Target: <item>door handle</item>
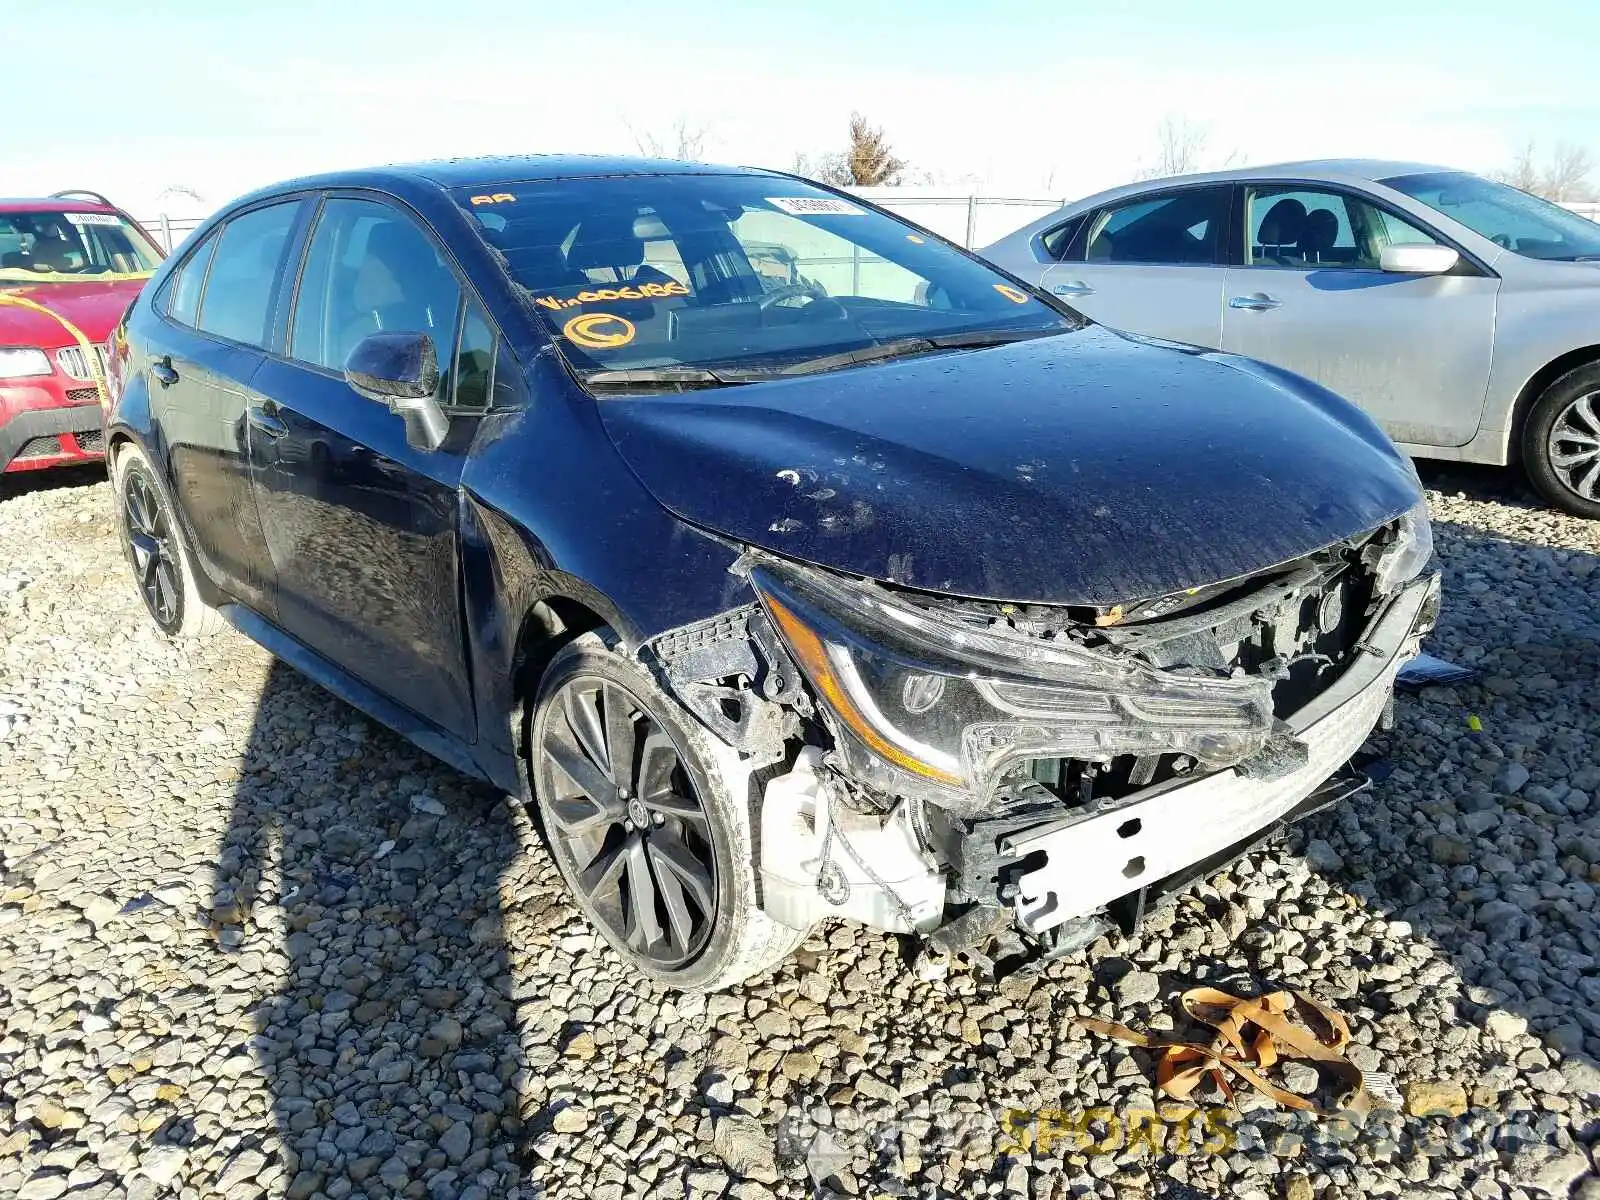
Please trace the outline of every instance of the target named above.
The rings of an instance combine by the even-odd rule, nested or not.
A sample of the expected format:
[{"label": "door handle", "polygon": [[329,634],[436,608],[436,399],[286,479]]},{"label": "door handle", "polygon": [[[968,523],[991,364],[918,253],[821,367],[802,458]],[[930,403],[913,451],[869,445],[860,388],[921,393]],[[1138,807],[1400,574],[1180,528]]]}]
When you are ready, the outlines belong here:
[{"label": "door handle", "polygon": [[252,428],[267,437],[275,439],[288,435],[288,425],[262,405],[251,405],[247,411],[247,420]]},{"label": "door handle", "polygon": [[165,356],[151,362],[150,371],[153,377],[165,388],[178,382],[179,375],[172,365],[170,356]]},{"label": "door handle", "polygon": [[1050,288],[1053,294],[1063,297],[1079,297],[1094,294],[1095,288],[1080,280],[1073,280],[1054,285]]},{"label": "door handle", "polygon": [[1250,295],[1233,297],[1229,301],[1230,308],[1254,311],[1267,311],[1281,307],[1283,302],[1264,293],[1259,292]]}]

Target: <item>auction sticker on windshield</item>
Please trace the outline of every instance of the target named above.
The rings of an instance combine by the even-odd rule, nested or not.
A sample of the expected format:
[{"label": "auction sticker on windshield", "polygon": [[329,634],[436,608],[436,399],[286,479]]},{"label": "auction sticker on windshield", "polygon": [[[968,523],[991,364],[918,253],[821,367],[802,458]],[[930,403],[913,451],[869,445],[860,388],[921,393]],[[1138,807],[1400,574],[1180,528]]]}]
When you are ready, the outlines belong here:
[{"label": "auction sticker on windshield", "polygon": [[587,348],[610,348],[625,345],[633,340],[636,330],[632,322],[614,314],[592,313],[573,318],[564,325],[562,332],[569,341]]},{"label": "auction sticker on windshield", "polygon": [[862,216],[867,211],[842,199],[824,196],[807,197],[766,197],[766,201],[778,210],[793,216],[845,215]]},{"label": "auction sticker on windshield", "polygon": [[115,214],[66,212],[62,214],[69,223],[78,226],[94,225],[115,227],[120,225],[120,220]]}]

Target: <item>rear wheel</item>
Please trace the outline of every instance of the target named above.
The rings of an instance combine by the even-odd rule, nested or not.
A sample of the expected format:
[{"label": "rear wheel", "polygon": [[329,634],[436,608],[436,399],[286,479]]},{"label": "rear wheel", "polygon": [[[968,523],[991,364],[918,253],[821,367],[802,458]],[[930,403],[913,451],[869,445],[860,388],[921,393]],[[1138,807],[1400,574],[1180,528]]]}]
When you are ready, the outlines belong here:
[{"label": "rear wheel", "polygon": [[124,552],[133,570],[136,586],[154,623],[167,636],[184,639],[210,636],[225,625],[219,613],[200,597],[175,513],[157,473],[139,447],[129,444],[116,453],[112,474],[116,511]]},{"label": "rear wheel", "polygon": [[747,772],[690,721],[644,670],[607,648],[596,634],[586,634],[561,651],[544,676],[530,735],[535,802],[547,843],[578,906],[632,969],[677,989],[704,991],[730,986],[781,963],[806,935],[771,921],[756,905]]},{"label": "rear wheel", "polygon": [[1522,458],[1531,483],[1548,501],[1569,513],[1600,520],[1600,364],[1589,364],[1564,374],[1546,389],[1529,413],[1522,435]]}]

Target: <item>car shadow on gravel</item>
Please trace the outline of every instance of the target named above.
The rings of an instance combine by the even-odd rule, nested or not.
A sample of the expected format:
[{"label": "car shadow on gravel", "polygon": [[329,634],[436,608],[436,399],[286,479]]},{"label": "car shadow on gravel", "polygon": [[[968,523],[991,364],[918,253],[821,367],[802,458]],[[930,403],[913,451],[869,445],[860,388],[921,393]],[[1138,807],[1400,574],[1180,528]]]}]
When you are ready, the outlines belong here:
[{"label": "car shadow on gravel", "polygon": [[84,465],[0,474],[0,503],[23,495],[90,486],[105,480],[107,472],[102,464]]},{"label": "car shadow on gravel", "polygon": [[520,841],[497,792],[441,767],[284,665],[274,662],[260,696],[216,870],[211,929],[224,949],[259,957],[281,986],[256,1007],[252,1050],[272,1093],[273,1113],[285,1160],[269,1194],[300,1198],[318,1195],[515,1196],[521,1058],[501,896]]}]

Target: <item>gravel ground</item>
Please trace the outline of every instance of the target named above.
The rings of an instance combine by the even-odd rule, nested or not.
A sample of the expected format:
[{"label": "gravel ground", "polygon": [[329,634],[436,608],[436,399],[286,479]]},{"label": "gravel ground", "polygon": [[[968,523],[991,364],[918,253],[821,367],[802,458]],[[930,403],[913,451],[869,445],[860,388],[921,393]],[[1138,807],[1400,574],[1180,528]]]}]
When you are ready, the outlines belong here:
[{"label": "gravel ground", "polygon": [[[167,643],[144,617],[112,538],[107,485],[92,475],[0,491],[0,870],[0,1197],[68,1197],[627,1196],[983,1195],[1600,1197],[1590,1158],[1600,1107],[1600,941],[1594,900],[1600,865],[1600,527],[1542,511],[1494,472],[1429,473],[1448,603],[1432,649],[1483,671],[1482,683],[1400,698],[1398,730],[1373,742],[1389,774],[1372,791],[1212,880],[1141,932],[994,985],[966,967],[912,971],[896,938],[826,926],[777,975],[710,999],[654,993],[623,973],[566,903],[520,812],[340,704],[231,632],[200,646]],[[1074,1025],[1085,1014],[1170,1030],[1176,993],[1199,981],[1242,990],[1285,985],[1319,994],[1349,1017],[1358,1065],[1390,1074],[1405,1100],[1356,1129],[1255,1103],[1152,1123],[1148,1059]],[[1287,1083],[1306,1092],[1316,1080],[1291,1068]]]}]

